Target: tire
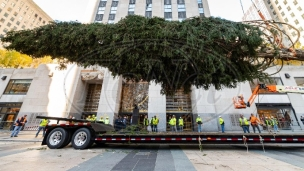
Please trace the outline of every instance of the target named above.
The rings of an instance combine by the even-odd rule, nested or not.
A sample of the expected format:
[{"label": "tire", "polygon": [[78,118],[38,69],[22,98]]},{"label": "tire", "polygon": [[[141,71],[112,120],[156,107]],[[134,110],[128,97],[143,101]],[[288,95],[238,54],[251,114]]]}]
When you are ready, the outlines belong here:
[{"label": "tire", "polygon": [[74,134],[73,133],[72,141],[72,145],[74,148],[75,149],[85,149],[91,146],[94,142],[95,141],[91,140],[92,136],[91,131],[90,133],[89,129],[85,128],[81,128],[77,130],[76,130]]},{"label": "tire", "polygon": [[67,131],[67,136],[65,137],[67,137],[65,142],[63,143],[62,148],[67,146],[71,141],[72,136],[70,131]]},{"label": "tire", "polygon": [[64,144],[67,140],[68,136],[67,135],[67,131],[65,129],[61,128],[56,128],[54,129],[48,134],[46,142],[47,146],[51,149],[57,149],[62,148]]}]

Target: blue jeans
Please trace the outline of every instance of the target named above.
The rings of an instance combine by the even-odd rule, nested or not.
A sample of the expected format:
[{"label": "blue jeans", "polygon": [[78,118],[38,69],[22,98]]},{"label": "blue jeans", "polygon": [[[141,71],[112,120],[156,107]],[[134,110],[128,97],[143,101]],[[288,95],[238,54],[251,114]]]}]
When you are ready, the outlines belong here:
[{"label": "blue jeans", "polygon": [[274,128],[274,132],[278,132],[278,127],[279,126],[275,125],[272,127]]},{"label": "blue jeans", "polygon": [[242,127],[245,134],[247,130],[248,133],[250,133],[249,129],[249,125],[242,125]]},{"label": "blue jeans", "polygon": [[14,130],[12,132],[11,137],[17,136],[20,131],[22,127],[23,126],[15,126]]},{"label": "blue jeans", "polygon": [[36,134],[36,138],[37,137],[40,131],[43,130],[43,138],[45,135],[45,127],[39,126],[38,130]]},{"label": "blue jeans", "polygon": [[183,126],[181,125],[178,127],[180,128],[180,132],[183,132]]},{"label": "blue jeans", "polygon": [[201,132],[201,124],[198,124],[198,132]]},{"label": "blue jeans", "polygon": [[222,133],[226,132],[225,131],[225,128],[223,123],[221,126]]},{"label": "blue jeans", "polygon": [[177,132],[176,125],[171,125],[171,131],[173,132]]}]

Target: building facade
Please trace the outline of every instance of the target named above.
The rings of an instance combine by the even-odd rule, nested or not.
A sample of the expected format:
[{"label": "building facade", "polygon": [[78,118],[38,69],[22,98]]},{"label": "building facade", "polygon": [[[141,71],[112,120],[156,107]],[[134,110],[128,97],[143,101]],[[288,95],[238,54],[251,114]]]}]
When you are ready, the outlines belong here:
[{"label": "building facade", "polygon": [[51,17],[50,17],[38,6],[32,1],[34,0],[0,0],[0,35],[1,37],[11,30],[16,30],[33,29],[33,28],[48,24],[50,22],[48,21],[53,21]]},{"label": "building facade", "polygon": [[[299,32],[300,36],[298,40],[301,44],[303,47],[304,43],[304,8],[303,10],[304,5],[304,1],[298,0],[255,0],[253,1],[255,5],[256,6],[253,5],[248,9],[243,17],[243,21],[257,20],[261,20],[261,18],[258,14],[258,10],[262,11],[261,12],[267,20],[273,20],[277,22],[287,23],[291,25],[296,28]],[[292,41],[296,42],[298,37],[297,36],[299,35],[296,30],[291,27],[284,25],[278,24],[278,25],[287,35],[291,37]],[[286,42],[286,47],[287,46],[291,45]]]},{"label": "building facade", "polygon": [[[186,94],[181,91],[176,92],[175,96],[165,96],[160,93],[161,88],[158,84],[143,82],[135,83],[129,82],[120,77],[113,77],[107,69],[99,67],[83,68],[76,65],[69,65],[66,70],[58,70],[56,64],[49,64],[47,65],[41,65],[36,69],[0,69],[0,76],[1,80],[0,87],[0,128],[7,129],[17,117],[26,114],[28,115],[28,122],[26,125],[26,130],[36,126],[40,123],[36,118],[37,115],[63,117],[68,117],[71,115],[79,119],[84,119],[89,115],[96,115],[98,119],[101,117],[109,117],[111,125],[118,116],[126,117],[128,122],[132,122],[132,117],[134,105],[137,105],[139,109],[139,120],[137,124],[142,124],[143,119],[146,115],[150,118],[156,115],[160,120],[159,127],[159,131],[164,131],[168,130],[167,122],[172,115],[184,118],[185,122],[184,131],[191,131],[196,130],[195,120],[199,114],[204,122],[202,128],[204,132],[215,132],[220,131],[218,117],[221,116],[225,121],[225,126],[227,131],[241,131],[238,120],[241,113],[248,117],[252,113],[259,116],[262,121],[265,117],[273,116],[279,120],[279,128],[288,130],[297,129],[299,130],[304,128],[304,124],[300,121],[300,117],[304,115],[304,95],[299,93],[274,93],[261,90],[254,102],[251,106],[244,109],[235,109],[232,98],[243,93],[246,102],[252,94],[252,90],[258,85],[258,82],[250,83],[248,82],[240,83],[238,87],[233,89],[226,88],[221,90],[215,90],[213,86],[208,90],[198,89],[193,87],[191,92]],[[303,86],[304,83],[303,66],[290,66],[286,65],[279,73],[273,75],[273,82],[268,84],[292,86]],[[277,67],[268,68],[266,72],[273,73],[277,71]],[[285,76],[287,72],[289,77]]]},{"label": "building facade", "polygon": [[126,16],[131,15],[141,15],[150,18],[155,16],[164,18],[167,20],[177,20],[181,21],[187,18],[190,18],[196,16],[204,16],[209,17],[210,13],[207,0],[97,0],[94,11],[92,15],[92,22],[109,23],[115,23]]}]

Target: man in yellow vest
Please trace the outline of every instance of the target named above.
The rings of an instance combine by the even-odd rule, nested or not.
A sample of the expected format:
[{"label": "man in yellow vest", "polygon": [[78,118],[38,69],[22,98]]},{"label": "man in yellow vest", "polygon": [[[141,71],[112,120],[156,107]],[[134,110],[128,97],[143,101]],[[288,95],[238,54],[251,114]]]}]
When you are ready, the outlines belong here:
[{"label": "man in yellow vest", "polygon": [[240,125],[243,129],[244,133],[246,133],[246,132],[250,133],[249,128],[249,121],[241,114],[239,119]]},{"label": "man in yellow vest", "polygon": [[147,115],[145,115],[143,122],[144,128],[147,132],[148,131],[149,121],[149,120]]},{"label": "man in yellow vest", "polygon": [[47,119],[42,119],[40,122],[40,124],[37,132],[35,138],[36,138],[41,130],[43,130],[43,138],[45,135],[45,129],[47,125],[49,122],[49,120]]},{"label": "man in yellow vest", "polygon": [[109,124],[110,122],[109,121],[109,117],[106,117],[105,121],[104,122],[105,124]]},{"label": "man in yellow vest", "polygon": [[155,115],[151,120],[152,132],[157,132],[157,126],[159,122],[159,120]]},{"label": "man in yellow vest", "polygon": [[220,115],[219,118],[219,123],[221,126],[221,130],[223,134],[225,132],[224,121]]},{"label": "man in yellow vest", "polygon": [[267,129],[269,133],[272,132],[273,128],[273,122],[270,118],[266,117],[265,118],[265,122]]},{"label": "man in yellow vest", "polygon": [[104,121],[103,116],[101,116],[99,120],[99,122],[105,123],[105,119]]},{"label": "man in yellow vest", "polygon": [[179,128],[180,132],[183,132],[183,128],[184,124],[183,119],[182,117],[179,118],[179,122],[178,125],[179,123]]},{"label": "man in yellow vest", "polygon": [[199,114],[196,119],[197,126],[198,128],[198,132],[202,132],[201,131],[202,120]]},{"label": "man in yellow vest", "polygon": [[173,132],[177,132],[176,125],[176,119],[174,114],[170,120],[169,125],[170,123],[171,131]]}]

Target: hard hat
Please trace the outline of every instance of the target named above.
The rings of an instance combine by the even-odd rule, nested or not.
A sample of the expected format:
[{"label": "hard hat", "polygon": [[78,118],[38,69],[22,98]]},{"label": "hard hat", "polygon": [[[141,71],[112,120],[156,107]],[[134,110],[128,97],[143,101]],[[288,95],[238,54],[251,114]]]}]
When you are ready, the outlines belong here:
[{"label": "hard hat", "polygon": [[218,117],[221,118],[221,116]]},{"label": "hard hat", "polygon": [[110,117],[105,117],[108,119]]},{"label": "hard hat", "polygon": [[103,118],[103,116],[102,116],[99,118]]}]

